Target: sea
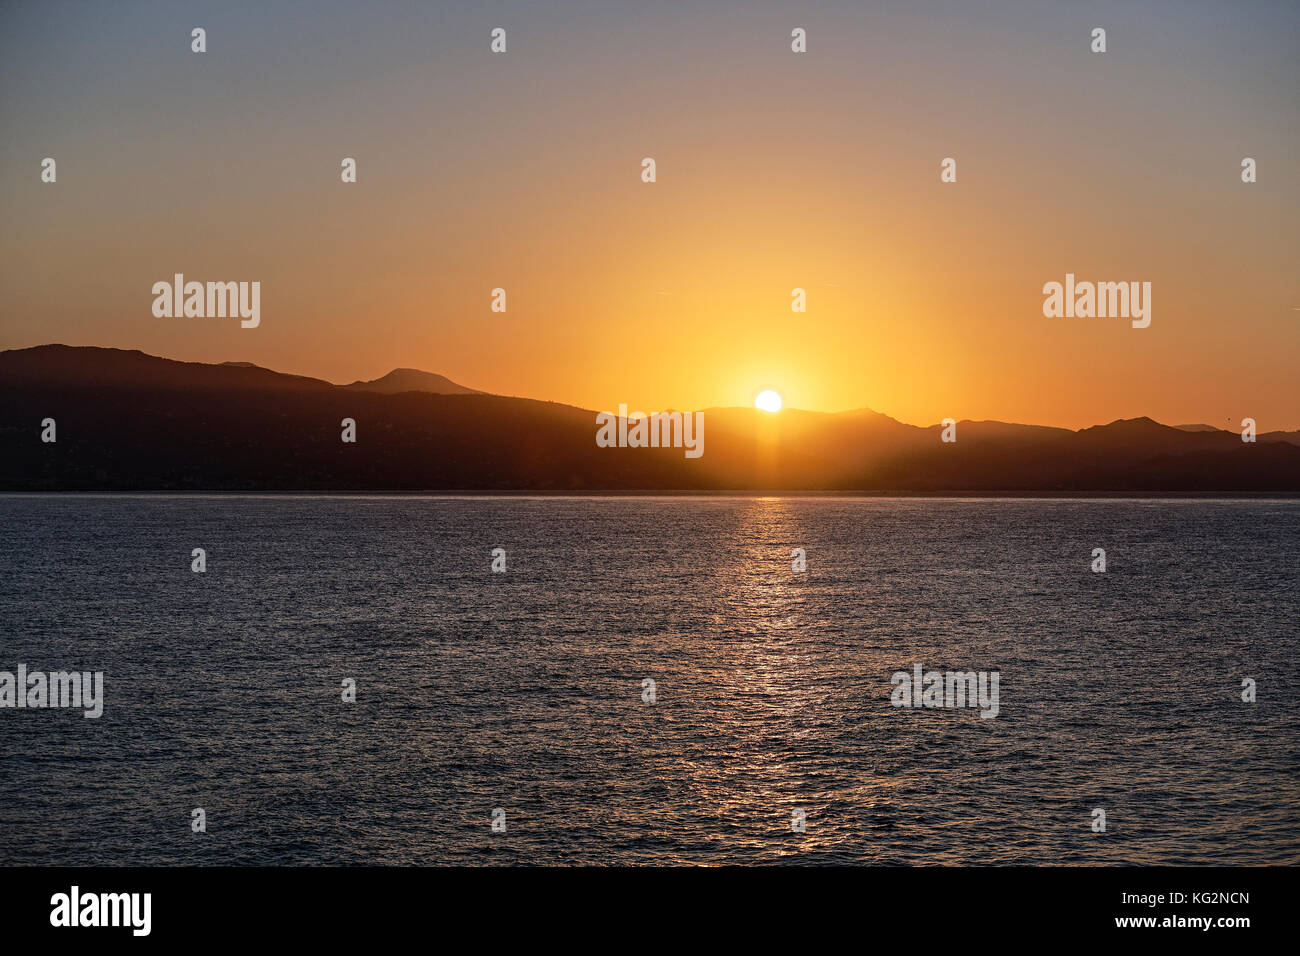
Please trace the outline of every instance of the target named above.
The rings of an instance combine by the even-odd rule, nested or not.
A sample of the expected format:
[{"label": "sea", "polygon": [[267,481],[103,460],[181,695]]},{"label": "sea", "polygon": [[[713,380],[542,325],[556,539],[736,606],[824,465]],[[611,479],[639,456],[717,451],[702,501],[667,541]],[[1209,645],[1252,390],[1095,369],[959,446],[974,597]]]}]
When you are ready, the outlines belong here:
[{"label": "sea", "polygon": [[[1300,864],[1300,500],[173,495],[0,495],[0,672],[102,672],[102,717],[74,708],[0,707],[0,864],[124,865]],[[997,709],[899,702],[900,679],[921,672],[997,675]]]}]

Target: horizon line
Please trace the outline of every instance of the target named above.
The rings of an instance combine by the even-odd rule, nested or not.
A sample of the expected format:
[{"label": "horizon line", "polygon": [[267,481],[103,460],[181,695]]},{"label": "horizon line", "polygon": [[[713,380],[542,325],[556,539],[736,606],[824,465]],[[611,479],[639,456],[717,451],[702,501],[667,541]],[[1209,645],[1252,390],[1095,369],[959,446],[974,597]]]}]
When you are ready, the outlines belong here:
[{"label": "horizon line", "polygon": [[[399,365],[372,379],[361,378],[345,383],[301,372],[284,371],[242,360],[211,362],[175,358],[134,348],[100,345],[71,345],[61,342],[48,342],[35,345],[0,348],[0,354],[46,348],[87,349],[138,354],[159,360],[215,368],[224,366],[254,368],[274,374],[318,381],[336,388],[346,388],[381,380],[394,372],[405,371],[437,376],[474,394],[438,393],[415,389],[410,391],[454,397],[496,397],[555,404],[599,414],[614,414],[551,398],[538,398],[522,395],[507,395],[466,386],[445,373]],[[957,424],[1000,424],[1031,428],[1043,428],[1076,433],[1090,429],[1120,423],[1146,420],[1163,427],[1179,430],[1208,428],[1229,434],[1237,434],[1237,426],[1227,428],[1203,422],[1186,421],[1176,425],[1162,422],[1144,413],[1095,423],[1075,428],[1070,426],[989,418],[955,418]],[[926,424],[905,421],[866,405],[831,411],[788,406],[775,413],[770,413],[774,419],[784,412],[797,412],[810,415],[836,416],[865,412],[884,417],[905,426],[923,429],[942,428],[942,422]],[[756,412],[761,410],[747,405],[710,405],[692,412],[725,411],[734,410]],[[1300,432],[1300,423],[1293,427],[1256,428],[1257,434]],[[687,410],[671,406],[655,412],[640,412],[644,415]],[[629,415],[629,421],[638,416]]]}]

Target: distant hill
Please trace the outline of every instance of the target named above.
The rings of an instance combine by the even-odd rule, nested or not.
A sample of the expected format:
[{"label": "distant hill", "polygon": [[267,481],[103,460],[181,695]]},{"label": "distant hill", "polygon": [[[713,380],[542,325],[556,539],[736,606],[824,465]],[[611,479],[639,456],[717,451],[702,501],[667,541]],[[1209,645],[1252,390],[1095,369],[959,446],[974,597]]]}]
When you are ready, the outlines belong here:
[{"label": "distant hill", "polygon": [[1257,440],[1268,442],[1278,441],[1293,444],[1300,445],[1300,430],[1286,431],[1276,430],[1262,433],[1257,436]]},{"label": "distant hill", "polygon": [[32,388],[51,387],[105,388],[238,389],[327,389],[335,387],[322,380],[276,372],[246,363],[203,364],[164,359],[135,350],[49,345],[0,352],[0,387]]},{"label": "distant hill", "polygon": [[[1257,441],[1268,442],[1273,442],[1277,441],[1300,445],[1300,430],[1287,431],[1279,430],[1257,433]],[[1237,427],[1220,429],[1215,426],[1199,424],[1173,426],[1180,430],[1198,432],[1222,432],[1228,434],[1240,436],[1241,432]]]},{"label": "distant hill", "polygon": [[342,387],[350,389],[391,394],[414,391],[438,394],[486,394],[479,391],[462,386],[438,374],[407,368],[398,368],[378,379],[370,381],[358,381]]},{"label": "distant hill", "polygon": [[[680,449],[614,449],[595,446],[595,412],[555,403],[477,393],[430,373],[400,369],[380,380],[343,386],[248,365],[187,363],[115,349],[46,346],[0,352],[0,490],[439,490],[672,491],[757,490],[929,493],[1300,493],[1300,434],[1276,432],[1245,444],[1236,432],[1166,426],[1144,417],[1076,430],[998,422],[960,421],[955,443],[942,443],[940,426],[916,427],[867,409],[831,414],[788,409],[774,416],[749,408],[705,409],[704,457],[688,460]],[[340,422],[355,419],[358,443],[340,442]],[[41,442],[41,420],[57,420],[57,443]]]}]

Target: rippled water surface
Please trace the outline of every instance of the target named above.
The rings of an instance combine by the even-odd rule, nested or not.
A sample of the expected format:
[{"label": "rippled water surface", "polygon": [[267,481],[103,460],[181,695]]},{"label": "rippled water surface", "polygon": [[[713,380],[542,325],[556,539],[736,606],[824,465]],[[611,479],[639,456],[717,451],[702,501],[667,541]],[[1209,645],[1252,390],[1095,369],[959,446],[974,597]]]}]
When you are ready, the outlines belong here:
[{"label": "rippled water surface", "polygon": [[[0,670],[104,670],[107,704],[99,721],[68,710],[0,709],[0,863],[514,863],[1300,863],[1300,708],[1297,655],[1300,502],[639,498],[78,497],[0,496]],[[918,662],[928,669],[1000,671],[1000,712],[894,709],[889,676]],[[1090,573],[1093,547],[1106,548],[1108,572]],[[192,548],[207,549],[207,573],[190,572]],[[490,573],[491,549],[506,549],[507,573]],[[791,549],[806,549],[808,572],[791,572]],[[191,833],[193,808],[205,808],[209,832]],[[1244,677],[1258,681],[1258,702],[1241,702]],[[493,808],[505,809],[507,832],[490,831]],[[1092,833],[1092,810],[1106,810],[1107,833]],[[356,703],[341,701],[343,679],[357,680]],[[657,703],[642,702],[644,678],[656,681]],[[806,833],[791,831],[794,809],[806,811]]]}]

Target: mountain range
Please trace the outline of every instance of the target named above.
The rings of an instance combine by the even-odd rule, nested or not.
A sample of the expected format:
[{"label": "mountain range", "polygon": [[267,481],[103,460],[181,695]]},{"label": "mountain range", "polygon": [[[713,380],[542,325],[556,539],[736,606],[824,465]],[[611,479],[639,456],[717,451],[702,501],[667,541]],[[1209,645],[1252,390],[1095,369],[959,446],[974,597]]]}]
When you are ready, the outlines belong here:
[{"label": "mountain range", "polygon": [[[704,456],[688,460],[680,449],[598,448],[594,410],[475,391],[432,373],[400,368],[379,379],[340,385],[239,362],[212,364],[181,362],[126,350],[49,345],[0,352],[0,491],[275,490],[334,491],[794,491],[896,493],[1162,494],[1300,493],[1300,431],[1260,433],[1254,443],[1243,442],[1239,433],[1206,425],[1166,426],[1143,416],[1078,430],[986,421],[958,421],[955,443],[941,442],[941,426],[911,426],[869,409],[829,414],[788,409],[774,415],[749,408],[705,408]],[[356,421],[356,443],[340,441],[342,419]],[[42,442],[42,421],[55,419],[56,442]]]}]

